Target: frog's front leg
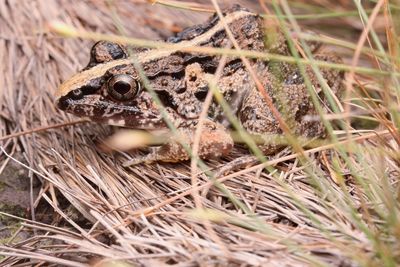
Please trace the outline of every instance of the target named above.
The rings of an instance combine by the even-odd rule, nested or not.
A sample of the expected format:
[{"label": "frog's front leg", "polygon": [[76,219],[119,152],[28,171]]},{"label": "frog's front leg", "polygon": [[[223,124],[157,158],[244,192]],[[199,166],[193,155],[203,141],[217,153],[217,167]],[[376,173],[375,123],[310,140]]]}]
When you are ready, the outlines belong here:
[{"label": "frog's front leg", "polygon": [[[158,147],[153,148],[152,152],[142,157],[138,157],[124,163],[124,167],[144,163],[151,163],[156,161],[169,162],[176,162],[188,160],[190,159],[190,155],[182,144],[182,142],[188,145],[189,148],[192,149],[194,141],[197,124],[191,126],[178,128],[181,136],[171,136],[166,143]],[[233,147],[234,143],[231,136],[224,126],[216,122],[206,119],[203,123],[200,138],[198,156],[203,159],[219,158],[220,157],[228,154]]]}]

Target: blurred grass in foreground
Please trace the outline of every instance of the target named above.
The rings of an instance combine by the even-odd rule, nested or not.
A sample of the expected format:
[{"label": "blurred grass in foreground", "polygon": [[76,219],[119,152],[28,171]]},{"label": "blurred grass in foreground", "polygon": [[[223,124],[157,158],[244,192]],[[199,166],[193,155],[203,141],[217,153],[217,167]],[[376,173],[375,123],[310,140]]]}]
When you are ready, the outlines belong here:
[{"label": "blurred grass in foreground", "polygon": [[[213,86],[216,99],[221,103],[240,136],[265,165],[271,176],[286,191],[287,196],[303,215],[308,217],[313,223],[337,249],[361,266],[398,266],[400,262],[399,169],[398,170],[400,137],[398,130],[400,125],[399,108],[400,93],[399,52],[399,5],[395,2],[376,1],[378,5],[365,9],[358,1],[354,1],[357,10],[327,13],[322,16],[308,15],[297,16],[292,13],[289,2],[282,0],[278,4],[275,0],[271,8],[282,31],[286,33],[289,44],[293,47],[295,42],[301,42],[307,56],[306,60],[294,52],[291,57],[247,51],[220,49],[185,47],[185,51],[282,61],[297,64],[303,75],[305,66],[311,66],[317,76],[321,76],[320,67],[329,67],[344,70],[348,73],[345,83],[346,89],[343,107],[337,106],[333,109],[337,119],[329,120],[329,115],[321,114],[327,129],[329,138],[323,145],[330,144],[329,150],[320,149],[320,163],[315,163],[315,156],[302,149],[295,151],[307,176],[307,182],[312,183],[315,189],[315,202],[333,213],[327,213],[331,226],[314,215],[315,210],[304,204],[303,196],[280,179],[280,171],[269,164],[267,160],[237,122],[227,104],[218,94],[218,89]],[[221,184],[217,184],[221,191],[246,214],[247,218],[237,217],[213,211],[195,209],[190,214],[195,218],[219,223],[226,222],[259,232],[286,245],[310,265],[317,266],[325,265],[299,244],[286,238],[286,233],[277,230],[265,223],[240,200]],[[310,34],[301,32],[296,19],[319,19],[324,18],[343,18],[343,26],[348,27],[349,34],[353,34],[353,25],[363,25],[358,34],[362,36],[361,30],[367,29],[368,35],[359,43],[357,38],[349,41]],[[160,49],[176,49],[175,45],[158,42],[84,32],[80,32],[62,25],[53,24],[52,29],[67,36],[95,39],[106,39],[125,43],[136,46],[145,46]],[[342,49],[346,64],[332,64],[314,61],[305,41],[310,39],[337,45]],[[384,34],[370,26],[375,20],[384,21]],[[347,236],[348,227],[357,228],[363,237]],[[204,163],[195,157],[199,167],[208,173],[211,179],[217,182]],[[301,147],[303,143],[296,139],[286,140],[293,146]],[[360,239],[368,239],[369,247],[360,247]],[[301,39],[292,41],[290,32],[294,32]],[[343,239],[336,239],[339,234],[347,237],[348,242],[344,245]],[[317,99],[314,95],[314,105],[322,112]],[[368,66],[358,65],[361,58]],[[329,88],[325,87],[324,91],[329,99]],[[308,83],[310,94],[313,95],[312,86]],[[344,21],[349,15],[353,16],[350,21]],[[147,82],[147,89],[151,90],[151,85]],[[358,53],[359,59],[352,57]],[[156,102],[162,108],[161,101]],[[330,105],[335,106],[333,99]],[[315,10],[321,12],[321,7]],[[313,8],[309,5],[302,7]]]}]

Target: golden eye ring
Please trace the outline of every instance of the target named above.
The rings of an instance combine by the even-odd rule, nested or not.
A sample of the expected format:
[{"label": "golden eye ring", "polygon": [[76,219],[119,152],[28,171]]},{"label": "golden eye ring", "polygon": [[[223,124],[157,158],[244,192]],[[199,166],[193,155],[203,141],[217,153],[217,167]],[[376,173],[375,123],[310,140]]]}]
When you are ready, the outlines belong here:
[{"label": "golden eye ring", "polygon": [[107,90],[110,95],[115,99],[119,101],[125,101],[130,100],[135,97],[139,93],[141,88],[140,83],[136,80],[130,75],[124,74],[118,74],[113,76],[108,80],[107,85]]}]

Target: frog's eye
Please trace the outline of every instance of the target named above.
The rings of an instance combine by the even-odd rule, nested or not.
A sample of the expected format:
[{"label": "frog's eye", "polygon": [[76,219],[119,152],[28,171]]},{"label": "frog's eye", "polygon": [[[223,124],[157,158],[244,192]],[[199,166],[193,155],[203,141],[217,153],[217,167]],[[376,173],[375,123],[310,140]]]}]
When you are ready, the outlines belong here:
[{"label": "frog's eye", "polygon": [[115,75],[108,80],[107,85],[107,89],[109,94],[115,99],[120,101],[124,101],[129,100],[133,98],[139,93],[140,89],[140,83],[131,76],[126,74],[117,74],[119,75]]}]

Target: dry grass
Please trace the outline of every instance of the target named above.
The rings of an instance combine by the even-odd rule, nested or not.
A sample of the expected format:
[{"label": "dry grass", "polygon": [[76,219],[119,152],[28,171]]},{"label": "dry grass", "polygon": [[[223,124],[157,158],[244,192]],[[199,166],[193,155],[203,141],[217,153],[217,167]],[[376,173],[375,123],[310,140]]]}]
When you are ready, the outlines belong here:
[{"label": "dry grass", "polygon": [[[398,118],[399,62],[393,60],[399,53],[395,28],[391,29],[391,20],[383,0],[367,8],[382,5],[371,22],[376,35],[370,34],[365,42],[356,45],[364,29],[370,30],[369,24],[348,11],[358,10],[345,1],[340,5],[321,0],[289,2],[301,14],[327,13],[336,18],[301,19],[303,26],[310,26],[334,37],[328,40],[334,50],[341,54],[348,66],[376,68],[376,76],[350,72],[347,76],[347,99],[344,103],[344,111],[334,116],[345,122],[358,116],[381,122],[372,132],[352,129],[332,132],[338,141],[305,152],[307,160],[295,154],[278,155],[266,162],[274,170],[266,171],[261,164],[218,178],[226,190],[221,192],[202,171],[193,172],[189,163],[150,165],[126,168],[121,166],[132,154],[100,152],[96,145],[115,129],[82,121],[55,109],[52,96],[58,85],[86,63],[91,41],[76,38],[66,39],[49,32],[47,26],[50,21],[62,21],[77,28],[105,33],[117,33],[118,17],[129,36],[152,39],[169,35],[169,31],[204,21],[209,14],[150,4],[145,1],[86,1],[39,1],[0,1],[0,152],[0,172],[19,154],[25,159],[20,168],[26,168],[43,183],[41,192],[31,203],[39,218],[45,206],[51,205],[50,220],[46,224],[22,219],[21,230],[32,231],[33,235],[25,240],[9,239],[0,246],[1,266],[49,265],[83,266],[99,264],[143,266],[394,266],[400,263],[399,246],[400,230],[399,219]],[[237,147],[228,159],[206,162],[212,170],[248,152]],[[241,1],[246,6],[260,12],[266,11],[255,1]],[[195,4],[196,9],[211,9],[212,5]],[[391,50],[380,51],[377,40]],[[162,1],[185,7],[183,2]],[[399,7],[398,3],[390,9],[394,14]],[[392,72],[390,77],[381,71]]]}]

